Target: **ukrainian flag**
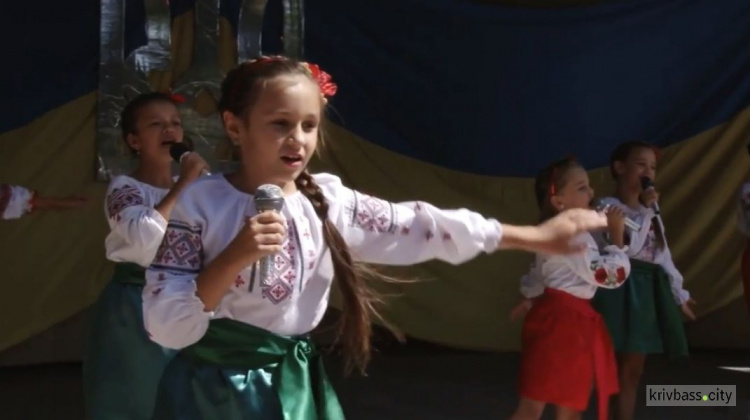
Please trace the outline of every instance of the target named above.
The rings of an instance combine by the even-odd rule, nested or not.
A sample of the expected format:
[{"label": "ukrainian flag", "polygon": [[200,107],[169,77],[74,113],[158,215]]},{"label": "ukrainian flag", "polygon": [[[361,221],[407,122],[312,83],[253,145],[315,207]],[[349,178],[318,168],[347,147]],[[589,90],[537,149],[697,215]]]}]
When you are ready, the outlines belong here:
[{"label": "ukrainian flag", "polygon": [[[737,342],[741,333],[725,330],[737,308],[741,291],[738,272],[742,241],[736,229],[734,210],[738,188],[749,174],[745,145],[750,138],[750,4],[745,0],[514,1],[406,0],[318,0],[305,2],[305,57],[332,74],[340,89],[333,101],[328,142],[317,168],[339,173],[349,186],[391,200],[421,199],[446,208],[467,207],[509,223],[535,223],[537,216],[532,187],[534,173],[549,162],[572,153],[589,169],[598,193],[609,194],[613,187],[606,168],[610,152],[618,143],[639,138],[663,148],[657,184],[662,192],[662,211],[676,264],[684,273],[687,287],[699,303],[698,314],[715,316],[712,324],[689,336],[693,345],[726,346]],[[6,58],[0,68],[3,110],[0,125],[0,181],[30,186],[48,194],[87,193],[95,203],[84,212],[36,215],[20,221],[0,223],[0,261],[4,291],[0,303],[6,312],[0,327],[0,349],[16,344],[81,311],[94,301],[112,271],[103,256],[103,239],[108,229],[100,206],[105,185],[94,181],[96,101],[98,66],[99,4],[78,0],[71,2],[11,3],[2,14]],[[459,347],[498,350],[517,349],[519,324],[508,321],[509,308],[518,300],[518,281],[531,260],[529,255],[511,252],[482,257],[457,268],[437,261],[412,268],[403,274],[423,281],[385,290],[397,294],[386,314],[412,336]],[[172,1],[174,68],[151,76],[154,86],[166,87],[187,68],[192,40],[191,0]],[[224,53],[218,58],[226,70],[236,61],[233,42],[240,0],[222,1]],[[263,48],[266,53],[279,52],[282,14],[280,0],[271,0],[267,8]],[[137,15],[125,30],[130,48],[140,45]]]}]

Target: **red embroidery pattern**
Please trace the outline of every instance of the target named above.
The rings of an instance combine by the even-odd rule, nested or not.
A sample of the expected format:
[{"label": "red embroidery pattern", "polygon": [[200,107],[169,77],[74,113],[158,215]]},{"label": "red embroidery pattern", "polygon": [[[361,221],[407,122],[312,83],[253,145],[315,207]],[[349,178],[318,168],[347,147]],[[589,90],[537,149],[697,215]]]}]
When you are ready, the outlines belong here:
[{"label": "red embroidery pattern", "polygon": [[10,185],[4,184],[0,184],[0,218],[5,211],[9,203],[11,198],[12,192]]},{"label": "red embroidery pattern", "polygon": [[608,274],[605,268],[599,268],[595,270],[594,275],[596,281],[601,284],[607,284]]},{"label": "red embroidery pattern", "polygon": [[235,287],[239,288],[241,286],[245,284],[245,282],[242,276],[240,275],[238,275],[234,282],[235,286]]},{"label": "red embroidery pattern", "polygon": [[137,205],[144,205],[144,200],[139,190],[135,187],[126,184],[119,188],[115,188],[107,197],[106,201],[108,214],[110,218],[117,217],[122,210],[129,207]]},{"label": "red embroidery pattern", "polygon": [[395,233],[398,228],[396,223],[395,210],[391,203],[371,196],[355,192],[352,211],[353,215],[352,225],[368,231],[382,233]]},{"label": "red embroidery pattern", "polygon": [[282,252],[278,253],[274,256],[274,262],[271,272],[271,281],[266,285],[262,285],[262,296],[268,299],[274,304],[278,304],[289,298],[292,294],[297,274],[296,266],[297,260],[296,228],[293,220],[289,220],[287,227],[287,236],[282,246]]},{"label": "red embroidery pattern", "polygon": [[193,227],[179,223],[173,222],[169,223],[165,236],[157,252],[154,262],[154,266],[161,269],[185,271],[193,273],[198,272],[202,265],[202,253],[201,230],[197,227]]}]

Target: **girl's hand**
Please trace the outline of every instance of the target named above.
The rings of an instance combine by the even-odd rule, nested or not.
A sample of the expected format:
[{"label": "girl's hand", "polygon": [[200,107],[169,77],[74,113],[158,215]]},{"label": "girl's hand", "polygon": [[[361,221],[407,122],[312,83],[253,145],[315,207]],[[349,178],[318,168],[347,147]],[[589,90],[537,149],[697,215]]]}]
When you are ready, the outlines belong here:
[{"label": "girl's hand", "polygon": [[533,305],[534,300],[532,299],[524,298],[511,310],[510,315],[511,320],[514,321],[519,318],[524,317]]},{"label": "girl's hand", "polygon": [[608,232],[610,237],[610,241],[615,245],[621,248],[624,246],[624,237],[625,227],[624,223],[625,219],[625,215],[622,209],[616,206],[609,206],[606,211]]},{"label": "girl's hand", "polygon": [[550,254],[567,254],[579,252],[585,250],[585,244],[571,244],[571,239],[583,232],[602,229],[607,227],[607,220],[606,216],[593,210],[581,209],[571,209],[561,213],[538,226],[523,226],[503,225],[503,234],[500,245],[500,249],[520,249],[532,252],[540,252]]},{"label": "girl's hand", "polygon": [[234,259],[242,261],[242,266],[248,266],[264,257],[281,251],[282,245],[286,235],[285,220],[283,216],[279,213],[268,211],[247,219],[245,224],[237,235],[229,245],[227,250],[232,253]]},{"label": "girl's hand", "polygon": [[697,303],[691,298],[689,298],[686,302],[681,305],[681,309],[683,314],[689,319],[692,321],[696,320],[696,317],[690,307],[690,305],[694,305]]},{"label": "girl's hand", "polygon": [[186,183],[191,183],[200,177],[203,172],[209,170],[209,166],[205,160],[196,152],[190,152],[183,157],[180,162],[180,172],[179,181]]},{"label": "girl's hand", "polygon": [[659,198],[659,194],[654,188],[650,188],[642,192],[639,196],[639,200],[644,207],[651,208],[654,203],[658,202]]}]

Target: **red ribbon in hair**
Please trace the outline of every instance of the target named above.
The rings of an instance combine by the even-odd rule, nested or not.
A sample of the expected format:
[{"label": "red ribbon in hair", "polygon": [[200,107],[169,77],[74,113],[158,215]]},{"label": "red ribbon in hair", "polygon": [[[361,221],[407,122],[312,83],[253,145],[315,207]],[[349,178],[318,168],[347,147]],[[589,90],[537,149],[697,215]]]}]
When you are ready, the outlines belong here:
[{"label": "red ribbon in hair", "polygon": [[[319,65],[306,62],[300,62],[308,71],[314,80],[318,85],[321,92],[325,97],[333,97],[337,92],[337,85],[332,82],[332,76],[321,69]],[[252,63],[259,63],[261,64],[270,62],[288,60],[288,58],[281,56],[262,56],[252,61]]]}]

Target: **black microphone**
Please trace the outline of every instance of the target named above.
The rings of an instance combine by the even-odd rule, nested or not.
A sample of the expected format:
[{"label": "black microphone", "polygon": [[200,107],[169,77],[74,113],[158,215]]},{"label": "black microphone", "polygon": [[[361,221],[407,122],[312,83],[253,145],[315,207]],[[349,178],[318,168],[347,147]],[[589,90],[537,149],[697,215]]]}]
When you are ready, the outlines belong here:
[{"label": "black microphone", "polygon": [[[597,199],[593,201],[593,206],[596,211],[602,212],[606,212],[612,205],[607,204],[601,199]],[[641,230],[641,225],[629,218],[629,217],[625,216],[624,223],[626,227],[633,231],[637,232]]]},{"label": "black microphone", "polygon": [[[641,180],[641,185],[642,189],[644,192],[655,188],[654,182],[648,177],[642,177]],[[652,209],[653,209],[656,215],[660,215],[660,209],[658,203],[655,201],[652,205]]]},{"label": "black microphone", "polygon": [[[280,212],[284,205],[283,193],[280,187],[272,184],[265,184],[258,187],[254,195],[254,203],[258,213],[269,211]],[[259,273],[261,284],[265,285],[269,285],[272,280],[272,268],[274,256],[270,255],[262,258],[260,262]]]},{"label": "black microphone", "polygon": [[[188,154],[193,151],[183,143],[173,143],[170,147],[170,155],[176,163],[181,163],[182,159]],[[210,175],[210,172],[204,169],[201,171],[203,175]]]}]

